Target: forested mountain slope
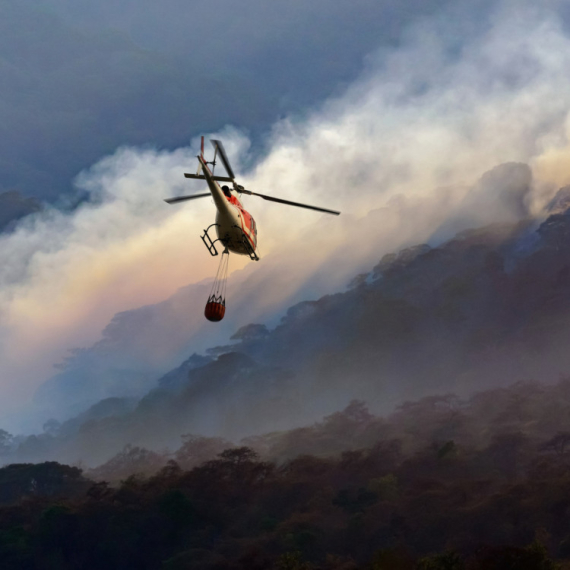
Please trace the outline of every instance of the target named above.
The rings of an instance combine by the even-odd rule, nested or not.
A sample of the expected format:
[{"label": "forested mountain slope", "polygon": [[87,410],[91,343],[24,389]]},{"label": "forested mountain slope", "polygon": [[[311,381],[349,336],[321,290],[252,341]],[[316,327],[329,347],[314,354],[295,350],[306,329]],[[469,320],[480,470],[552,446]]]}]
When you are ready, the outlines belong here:
[{"label": "forested mountain slope", "polygon": [[347,291],[291,307],[279,326],[270,331],[262,325],[249,325],[237,331],[232,345],[210,349],[208,357],[194,357],[159,380],[157,387],[140,400],[133,410],[131,404],[118,413],[91,418],[77,429],[77,421],[64,423],[55,435],[37,437],[34,446],[20,448],[21,457],[57,457],[68,461],[89,455],[91,463],[99,463],[128,443],[156,448],[177,447],[181,434],[196,433],[233,439],[303,424],[342,408],[354,397],[366,401],[373,411],[386,413],[405,400],[431,394],[453,392],[463,396],[493,386],[503,386],[522,380],[554,381],[570,369],[570,355],[567,350],[570,295],[570,215],[565,209],[566,191],[562,191],[552,206],[553,214],[537,226],[531,221],[508,225],[495,225],[463,232],[438,247],[417,246],[383,258],[368,274],[357,276]]},{"label": "forested mountain slope", "polygon": [[449,394],[408,402],[386,418],[373,415],[361,401],[310,426],[248,440],[237,445],[215,438],[188,437],[173,455],[129,446],[101,468],[82,473],[79,468],[48,462],[36,465],[16,464],[0,469],[0,562],[5,569],[46,568],[46,560],[57,560],[57,568],[148,568],[218,570],[284,569],[327,570],[559,570],[570,568],[570,516],[567,499],[570,438],[570,382],[566,379],[549,386],[527,383],[481,392],[465,401]]}]

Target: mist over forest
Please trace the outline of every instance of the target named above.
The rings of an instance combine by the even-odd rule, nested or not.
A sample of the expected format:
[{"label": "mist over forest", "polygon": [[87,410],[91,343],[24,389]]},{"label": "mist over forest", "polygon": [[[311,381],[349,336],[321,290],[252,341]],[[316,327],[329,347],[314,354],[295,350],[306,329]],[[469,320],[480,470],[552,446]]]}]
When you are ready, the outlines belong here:
[{"label": "mist over forest", "polygon": [[56,560],[60,568],[114,568],[233,569],[257,568],[319,570],[497,570],[501,569],[558,570],[568,568],[570,521],[567,498],[570,394],[568,377],[555,383],[519,382],[508,387],[481,391],[467,399],[446,393],[406,402],[386,418],[374,415],[362,401],[354,400],[345,408],[309,426],[245,439],[237,445],[223,439],[187,434],[176,453],[157,453],[131,444],[99,468],[87,470],[54,462],[12,464],[0,469],[0,555],[5,568],[42,568],[47,560]]},{"label": "mist over forest", "polygon": [[[498,166],[484,175],[466,200],[468,204],[483,200],[497,212],[504,203],[512,220],[463,230],[438,245],[418,244],[384,256],[366,272],[353,276],[345,290],[290,306],[276,327],[254,322],[235,330],[228,344],[181,356],[189,342],[185,315],[207,296],[207,284],[187,287],[165,302],[119,315],[109,326],[102,341],[73,355],[63,370],[39,387],[34,397],[43,410],[61,410],[61,402],[67,402],[67,416],[46,418],[43,433],[15,438],[6,451],[4,462],[54,460],[96,467],[130,445],[157,451],[178,449],[183,434],[222,438],[235,444],[244,438],[307,425],[346,406],[352,400],[364,401],[375,414],[389,414],[403,402],[429,395],[452,393],[465,398],[480,390],[528,381],[555,383],[568,369],[567,332],[569,272],[570,188],[561,188],[549,204],[542,220],[526,217],[525,204],[533,179],[525,164],[510,163]],[[148,366],[160,326],[164,336],[178,340],[161,362],[178,357],[178,364],[162,374]],[[447,220],[449,228],[461,221]],[[500,188],[497,195],[488,192]]]}]

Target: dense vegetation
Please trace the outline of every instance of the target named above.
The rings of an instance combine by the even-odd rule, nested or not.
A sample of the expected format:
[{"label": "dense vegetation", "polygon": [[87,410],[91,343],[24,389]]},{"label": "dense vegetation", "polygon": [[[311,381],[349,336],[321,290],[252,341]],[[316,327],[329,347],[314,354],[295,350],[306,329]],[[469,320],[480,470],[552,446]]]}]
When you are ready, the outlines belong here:
[{"label": "dense vegetation", "polygon": [[[372,271],[356,278],[347,291],[292,307],[274,331],[253,323],[237,331],[231,346],[215,347],[205,356],[195,355],[159,380],[157,388],[141,399],[107,398],[66,422],[47,421],[42,434],[16,438],[0,429],[0,456],[8,465],[0,470],[0,567],[5,568],[139,568],[383,570],[547,570],[570,567],[570,379],[559,374],[570,367],[567,339],[570,283],[568,257],[570,222],[567,188],[559,194],[551,215],[537,228],[531,222],[466,231],[438,247],[418,246],[383,258]],[[364,399],[378,412],[408,393],[416,397],[385,418],[371,412]],[[97,468],[30,462],[52,459],[72,463],[84,456]],[[324,420],[305,427],[284,429],[320,412]],[[330,410],[355,397],[343,411],[330,414]],[[515,377],[526,380],[507,387]]]},{"label": "dense vegetation", "polygon": [[546,570],[570,567],[570,379],[546,387],[530,382],[482,392],[465,401],[451,395],[429,397],[403,405],[387,418],[376,417],[358,400],[313,426],[252,438],[235,447],[221,439],[186,436],[180,449],[169,456],[130,446],[107,464],[82,476],[80,469],[57,464],[13,465],[1,469],[0,562],[3,568],[269,569],[480,570]]}]

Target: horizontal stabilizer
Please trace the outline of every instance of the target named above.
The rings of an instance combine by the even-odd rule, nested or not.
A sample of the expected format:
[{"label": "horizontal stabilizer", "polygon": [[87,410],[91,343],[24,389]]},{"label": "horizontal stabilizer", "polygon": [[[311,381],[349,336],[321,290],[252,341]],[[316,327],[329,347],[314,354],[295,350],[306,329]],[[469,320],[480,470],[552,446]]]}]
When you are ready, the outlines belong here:
[{"label": "horizontal stabilizer", "polygon": [[[194,179],[206,180],[206,177],[203,175],[187,173],[184,173],[184,177]],[[228,177],[220,176],[213,176],[213,179],[217,181],[226,182],[232,182],[233,179]]]}]

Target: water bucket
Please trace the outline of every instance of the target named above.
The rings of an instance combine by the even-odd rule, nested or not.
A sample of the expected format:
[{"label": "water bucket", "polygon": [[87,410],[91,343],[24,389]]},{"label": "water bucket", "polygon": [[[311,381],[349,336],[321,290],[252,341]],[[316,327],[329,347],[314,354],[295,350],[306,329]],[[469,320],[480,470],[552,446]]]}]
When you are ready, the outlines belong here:
[{"label": "water bucket", "polygon": [[205,316],[209,321],[214,322],[218,322],[222,320],[224,316],[225,312],[225,304],[218,302],[212,301],[208,301],[205,308]]}]

